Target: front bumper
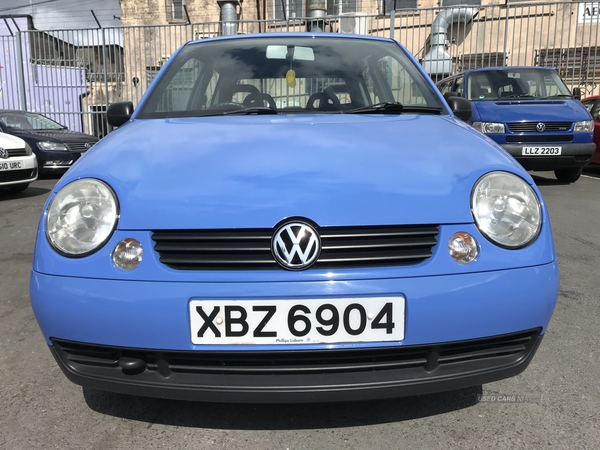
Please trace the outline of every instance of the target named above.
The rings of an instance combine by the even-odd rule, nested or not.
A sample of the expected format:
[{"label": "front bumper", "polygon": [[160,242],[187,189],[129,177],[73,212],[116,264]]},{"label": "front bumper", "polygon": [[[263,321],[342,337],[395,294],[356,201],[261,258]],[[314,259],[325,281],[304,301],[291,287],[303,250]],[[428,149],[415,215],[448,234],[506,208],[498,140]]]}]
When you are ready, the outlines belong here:
[{"label": "front bumper", "polygon": [[[14,157],[7,159],[0,159],[0,163],[5,165],[6,169],[0,170],[0,187],[7,187],[30,183],[36,180],[38,176],[38,167],[35,155],[30,155],[28,156]],[[11,165],[18,162],[20,164],[20,168],[14,170],[10,169]]]},{"label": "front bumper", "polygon": [[539,329],[488,338],[430,345],[330,350],[266,351],[197,351],[177,352],[97,346],[54,340],[51,352],[67,377],[74,383],[93,388],[126,394],[185,400],[224,402],[272,403],[351,401],[399,397],[447,391],[488,383],[519,374],[529,365],[542,339]]},{"label": "front bumper", "polygon": [[[509,153],[527,170],[542,171],[586,166],[591,160],[596,148],[595,143],[564,143],[560,142],[554,143],[547,143],[501,144],[501,146]],[[541,146],[549,147],[560,146],[562,149],[561,156],[545,156],[541,155],[535,156],[522,156],[522,149],[526,146],[530,147]]]},{"label": "front bumper", "polygon": [[[214,401],[247,402],[328,401],[379,398],[435,392],[481,384],[515,375],[528,365],[548,324],[558,296],[558,265],[554,262],[546,265],[501,271],[455,275],[385,279],[267,283],[218,283],[117,281],[53,276],[32,272],[30,289],[33,308],[40,327],[58,362],[69,379],[84,386],[118,392],[157,397]],[[405,339],[399,342],[320,345],[316,344],[242,345],[193,345],[190,336],[189,303],[191,299],[283,299],[357,297],[403,295],[406,299]]]}]

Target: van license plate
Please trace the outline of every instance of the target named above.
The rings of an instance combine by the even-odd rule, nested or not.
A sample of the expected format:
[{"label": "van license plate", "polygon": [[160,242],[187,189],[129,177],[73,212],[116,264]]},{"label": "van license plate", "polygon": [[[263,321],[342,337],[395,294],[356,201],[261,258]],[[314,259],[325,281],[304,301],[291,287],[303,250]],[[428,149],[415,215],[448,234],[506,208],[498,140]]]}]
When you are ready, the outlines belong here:
[{"label": "van license plate", "polygon": [[561,155],[562,147],[537,146],[533,147],[522,147],[522,156],[554,156]]}]

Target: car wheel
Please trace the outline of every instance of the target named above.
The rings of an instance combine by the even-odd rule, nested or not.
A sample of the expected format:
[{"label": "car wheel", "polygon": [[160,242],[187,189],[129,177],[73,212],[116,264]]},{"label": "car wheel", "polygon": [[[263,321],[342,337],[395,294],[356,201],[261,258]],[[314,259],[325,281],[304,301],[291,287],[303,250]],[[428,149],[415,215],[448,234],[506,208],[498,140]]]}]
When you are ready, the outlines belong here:
[{"label": "car wheel", "polygon": [[564,182],[568,182],[570,183],[575,182],[579,179],[583,169],[581,167],[579,168],[556,169],[554,172],[556,177],[558,181]]},{"label": "car wheel", "polygon": [[15,194],[20,193],[27,189],[29,185],[29,183],[24,183],[26,184],[21,184],[4,188],[2,190],[7,193],[11,194]]}]

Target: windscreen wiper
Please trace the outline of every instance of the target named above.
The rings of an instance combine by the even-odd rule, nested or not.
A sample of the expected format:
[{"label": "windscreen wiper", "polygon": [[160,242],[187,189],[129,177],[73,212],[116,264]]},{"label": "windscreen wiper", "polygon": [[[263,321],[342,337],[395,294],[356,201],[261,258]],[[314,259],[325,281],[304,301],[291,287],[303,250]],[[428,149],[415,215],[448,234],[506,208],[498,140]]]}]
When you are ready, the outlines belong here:
[{"label": "windscreen wiper", "polygon": [[373,105],[342,111],[344,114],[367,113],[385,113],[389,114],[398,113],[413,113],[436,114],[440,114],[443,112],[443,108],[439,107],[417,106],[409,106],[403,105],[399,102],[381,102]]},{"label": "windscreen wiper", "polygon": [[572,98],[572,95],[568,94],[561,94],[557,95],[549,96],[539,99],[545,99],[543,100],[550,99],[567,98]]},{"label": "windscreen wiper", "polygon": [[278,114],[277,110],[271,107],[265,106],[261,106],[257,107],[251,107],[222,112],[218,115],[250,115],[254,114],[258,115],[263,114]]},{"label": "windscreen wiper", "polygon": [[362,113],[400,113],[404,111],[404,106],[399,102],[383,102],[375,104],[347,110],[341,112],[347,114]]}]

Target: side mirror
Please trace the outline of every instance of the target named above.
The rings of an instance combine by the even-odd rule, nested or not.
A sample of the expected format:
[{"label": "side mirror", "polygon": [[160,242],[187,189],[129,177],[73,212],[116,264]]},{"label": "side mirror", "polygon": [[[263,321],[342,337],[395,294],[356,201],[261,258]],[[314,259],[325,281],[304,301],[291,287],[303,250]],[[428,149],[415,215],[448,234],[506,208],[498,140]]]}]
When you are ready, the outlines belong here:
[{"label": "side mirror", "polygon": [[128,102],[119,102],[109,105],[106,115],[107,115],[107,121],[110,125],[114,127],[118,127],[122,125],[128,121],[133,113],[134,107],[132,102],[126,101]]},{"label": "side mirror", "polygon": [[582,99],[581,98],[581,89],[578,87],[574,88],[573,89],[573,97],[578,100]]},{"label": "side mirror", "polygon": [[470,101],[464,98],[460,97],[453,96],[446,99],[448,104],[455,115],[464,121],[469,121],[472,116],[472,107]]},{"label": "side mirror", "polygon": [[449,91],[444,94],[444,98],[446,99],[447,102],[451,97],[457,97],[461,96],[457,93],[459,92],[451,91]]}]

